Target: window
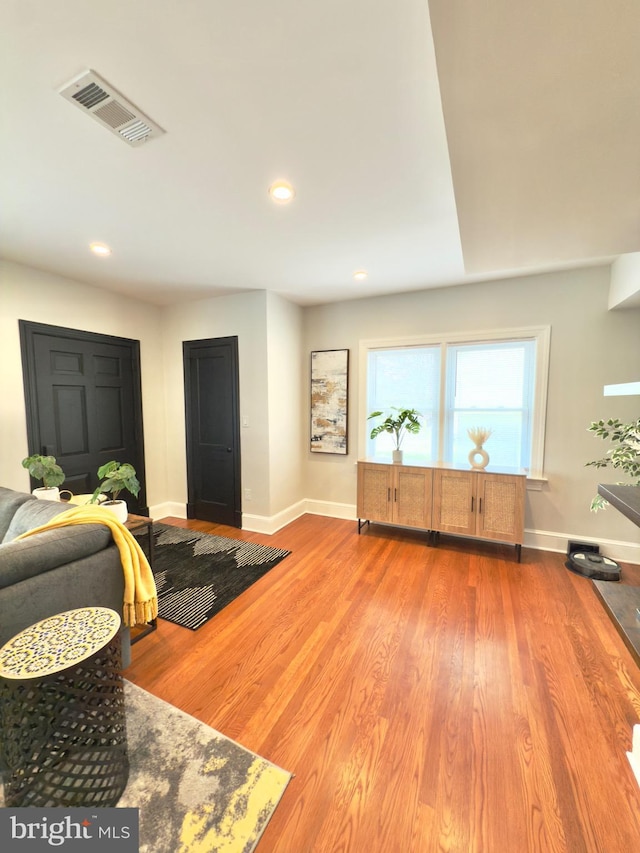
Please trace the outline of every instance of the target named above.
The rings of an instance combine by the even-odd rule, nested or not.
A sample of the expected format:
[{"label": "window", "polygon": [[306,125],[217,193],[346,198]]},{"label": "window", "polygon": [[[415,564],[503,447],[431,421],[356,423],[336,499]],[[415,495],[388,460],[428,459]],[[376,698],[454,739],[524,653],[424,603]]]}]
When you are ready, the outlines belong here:
[{"label": "window", "polygon": [[539,475],[542,471],[542,461],[549,338],[548,327],[473,334],[472,339],[458,335],[443,336],[437,341],[430,339],[399,341],[367,341],[361,343],[361,365],[366,365],[366,398],[364,402],[366,429],[366,457],[389,460],[393,444],[392,436],[384,433],[374,440],[369,438],[372,422],[366,421],[369,413],[376,410],[386,411],[393,406],[415,408],[423,414],[423,427],[418,435],[406,435],[403,444],[406,461],[447,463],[463,467],[469,466],[468,455],[473,446],[467,433],[469,427],[483,426],[493,430],[487,444],[492,469],[524,470]]},{"label": "window", "polygon": [[[368,413],[379,410],[386,411],[393,406],[399,406],[417,409],[423,416],[421,432],[416,435],[406,434],[402,448],[410,456],[437,458],[438,448],[438,392],[440,369],[440,348],[436,346],[375,350],[370,351],[368,370]],[[374,441],[369,439],[371,446],[367,455],[371,457],[382,454],[388,457],[395,447],[393,435],[382,433]],[[370,430],[378,421],[368,423]]]}]

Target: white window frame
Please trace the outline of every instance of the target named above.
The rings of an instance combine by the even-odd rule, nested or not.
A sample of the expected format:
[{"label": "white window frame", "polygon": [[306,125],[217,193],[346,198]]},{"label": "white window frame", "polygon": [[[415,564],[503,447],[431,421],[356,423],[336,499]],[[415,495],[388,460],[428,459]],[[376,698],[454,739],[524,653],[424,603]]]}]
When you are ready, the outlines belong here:
[{"label": "white window frame", "polygon": [[359,345],[359,381],[358,412],[360,428],[358,432],[358,457],[363,460],[366,455],[368,418],[367,403],[367,368],[369,351],[377,349],[397,349],[408,347],[442,345],[445,350],[444,356],[441,360],[441,403],[439,413],[439,456],[443,451],[445,407],[444,403],[446,362],[446,345],[451,344],[474,344],[488,341],[501,342],[529,339],[536,341],[536,350],[533,405],[534,411],[532,426],[531,464],[526,476],[531,481],[544,480],[544,445],[551,331],[550,326],[534,326],[503,329],[480,330],[427,335],[360,340]]}]

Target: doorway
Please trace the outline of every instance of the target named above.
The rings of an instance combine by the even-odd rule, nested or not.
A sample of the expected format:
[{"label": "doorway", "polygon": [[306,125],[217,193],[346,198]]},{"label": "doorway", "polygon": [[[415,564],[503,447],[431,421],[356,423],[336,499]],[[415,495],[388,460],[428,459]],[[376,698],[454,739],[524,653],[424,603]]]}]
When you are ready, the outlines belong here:
[{"label": "doorway", "polygon": [[211,339],[183,342],[185,389],[188,496],[187,517],[242,528],[239,396],[238,336]]},{"label": "doorway", "polygon": [[132,463],[142,486],[137,499],[127,493],[126,500],[131,513],[147,515],[139,341],[19,320],[29,453],[55,456],[66,475],[63,487],[77,494],[92,493],[98,484],[97,469],[110,460]]}]

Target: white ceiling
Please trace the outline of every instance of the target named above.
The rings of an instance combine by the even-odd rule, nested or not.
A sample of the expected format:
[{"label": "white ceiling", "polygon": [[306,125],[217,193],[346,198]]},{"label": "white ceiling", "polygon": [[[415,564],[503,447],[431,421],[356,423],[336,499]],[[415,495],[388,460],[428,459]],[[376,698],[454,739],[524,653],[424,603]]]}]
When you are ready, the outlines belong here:
[{"label": "white ceiling", "polygon": [[[269,0],[111,0],[106,5],[84,0],[0,0],[0,251],[5,258],[160,304],[224,293],[267,288],[303,305],[602,262],[640,249],[640,3],[636,0],[430,0]],[[137,149],[129,146],[62,98],[56,90],[91,67],[167,132]],[[266,190],[275,178],[287,178],[297,189],[296,199],[286,207],[273,205]],[[88,253],[89,242],[108,242],[113,256],[101,260]],[[363,267],[370,273],[366,282],[354,282],[352,272]]]}]

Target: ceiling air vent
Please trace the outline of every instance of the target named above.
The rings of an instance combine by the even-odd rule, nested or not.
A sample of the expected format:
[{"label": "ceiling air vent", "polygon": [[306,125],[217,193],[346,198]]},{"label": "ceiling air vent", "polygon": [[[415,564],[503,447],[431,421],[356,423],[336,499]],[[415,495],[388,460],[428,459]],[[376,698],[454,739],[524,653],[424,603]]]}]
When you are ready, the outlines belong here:
[{"label": "ceiling air vent", "polygon": [[93,71],[89,70],[79,75],[58,90],[61,95],[87,113],[102,125],[132,146],[139,145],[165,132]]}]

